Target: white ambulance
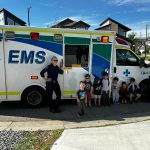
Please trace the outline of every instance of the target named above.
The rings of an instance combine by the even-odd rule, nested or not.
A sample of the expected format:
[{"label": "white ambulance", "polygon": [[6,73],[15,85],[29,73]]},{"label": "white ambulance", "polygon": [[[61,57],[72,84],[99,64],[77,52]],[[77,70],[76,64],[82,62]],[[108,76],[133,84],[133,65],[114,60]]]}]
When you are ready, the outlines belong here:
[{"label": "white ambulance", "polygon": [[95,76],[102,78],[102,72],[107,70],[109,74],[110,82],[113,77],[118,77],[120,81],[124,81],[128,82],[131,77],[133,77],[144,87],[146,80],[150,74],[150,68],[144,64],[141,66],[142,62],[138,56],[132,51],[131,51],[127,45],[117,44],[116,40],[116,36],[115,32],[97,31],[83,31],[79,30],[59,29],[37,28],[27,27],[5,26],[0,26],[0,101],[22,101],[27,104],[34,107],[41,105],[45,100],[44,96],[45,94],[45,81],[41,78],[40,73],[41,70],[50,63],[52,56],[57,56],[59,60],[63,60],[63,64],[64,74],[59,76],[59,81],[61,88],[62,98],[66,99],[75,98],[76,92],[79,86],[79,81],[84,79],[84,75],[88,73],[92,75],[92,79]]}]

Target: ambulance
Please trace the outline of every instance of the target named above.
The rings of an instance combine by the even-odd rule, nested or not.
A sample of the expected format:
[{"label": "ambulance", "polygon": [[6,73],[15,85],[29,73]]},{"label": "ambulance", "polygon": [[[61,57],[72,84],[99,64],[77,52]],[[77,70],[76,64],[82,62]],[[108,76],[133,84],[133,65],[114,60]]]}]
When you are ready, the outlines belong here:
[{"label": "ambulance", "polygon": [[6,26],[0,26],[0,101],[22,101],[23,103],[33,107],[39,106],[45,102],[45,84],[44,80],[40,77],[40,71],[50,63],[53,56],[58,57],[59,61],[63,61],[63,66],[64,74],[59,76],[58,81],[60,84],[62,95],[62,99],[68,99],[75,98],[76,94],[76,91],[79,87],[79,82],[84,79],[84,75],[88,73],[91,75],[92,79],[96,76],[102,78],[102,73],[105,71],[109,72],[110,88],[111,91],[111,82],[114,77],[118,77],[120,82],[124,81],[129,82],[130,78],[134,77],[140,85],[144,87],[144,85],[150,75],[150,68],[132,51],[126,43],[118,44],[116,37],[116,33],[108,31],[90,31],[80,30],[62,29],[40,28],[28,27]]}]

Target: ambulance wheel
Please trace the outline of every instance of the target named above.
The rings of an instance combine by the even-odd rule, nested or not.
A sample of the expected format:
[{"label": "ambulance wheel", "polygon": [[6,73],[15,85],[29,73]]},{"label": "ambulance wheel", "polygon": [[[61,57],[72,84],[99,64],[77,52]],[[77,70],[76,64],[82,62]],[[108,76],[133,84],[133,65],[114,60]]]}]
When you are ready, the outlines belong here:
[{"label": "ambulance wheel", "polygon": [[139,84],[141,93],[144,94],[148,92],[148,87],[149,79],[146,79],[144,80]]},{"label": "ambulance wheel", "polygon": [[45,94],[45,90],[42,88],[38,86],[30,86],[32,87],[28,87],[23,93],[21,97],[21,99],[24,105],[27,106],[34,108],[41,106],[44,104]]}]

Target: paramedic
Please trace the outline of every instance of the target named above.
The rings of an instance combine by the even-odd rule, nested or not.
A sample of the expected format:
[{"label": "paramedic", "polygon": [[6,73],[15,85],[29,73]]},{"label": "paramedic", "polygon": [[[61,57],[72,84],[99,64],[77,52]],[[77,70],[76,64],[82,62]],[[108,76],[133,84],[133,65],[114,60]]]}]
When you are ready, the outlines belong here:
[{"label": "paramedic", "polygon": [[[59,107],[59,103],[61,98],[61,92],[59,84],[57,80],[58,76],[58,74],[63,74],[63,70],[60,68],[63,66],[58,67],[57,65],[58,61],[58,58],[55,56],[54,55],[51,59],[51,64],[49,65],[40,72],[41,77],[45,80],[46,84],[46,91],[48,102],[49,107],[49,111],[53,112],[51,113],[56,113],[60,112],[60,109],[57,107]],[[56,100],[53,100],[53,91],[55,92],[56,96]],[[45,77],[45,73],[47,73],[47,77]]]}]

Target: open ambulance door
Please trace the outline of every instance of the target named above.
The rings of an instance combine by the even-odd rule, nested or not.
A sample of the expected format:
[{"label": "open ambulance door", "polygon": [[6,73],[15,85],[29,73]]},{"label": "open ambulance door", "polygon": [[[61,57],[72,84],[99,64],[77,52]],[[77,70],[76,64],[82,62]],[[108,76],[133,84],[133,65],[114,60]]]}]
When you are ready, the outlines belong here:
[{"label": "open ambulance door", "polygon": [[3,46],[4,48],[3,43],[3,33],[1,29],[0,32],[0,100],[6,100],[7,96],[6,98],[6,88],[5,73],[5,61],[6,57],[5,56]]},{"label": "open ambulance door", "polygon": [[82,37],[76,37],[72,35],[72,37],[69,35],[65,37],[64,44],[64,78],[63,97],[66,98],[75,98],[76,96],[76,92],[79,88],[79,82],[84,80],[84,75],[89,73],[89,68],[90,62],[89,64],[90,58],[89,54],[90,48],[90,36]]}]

